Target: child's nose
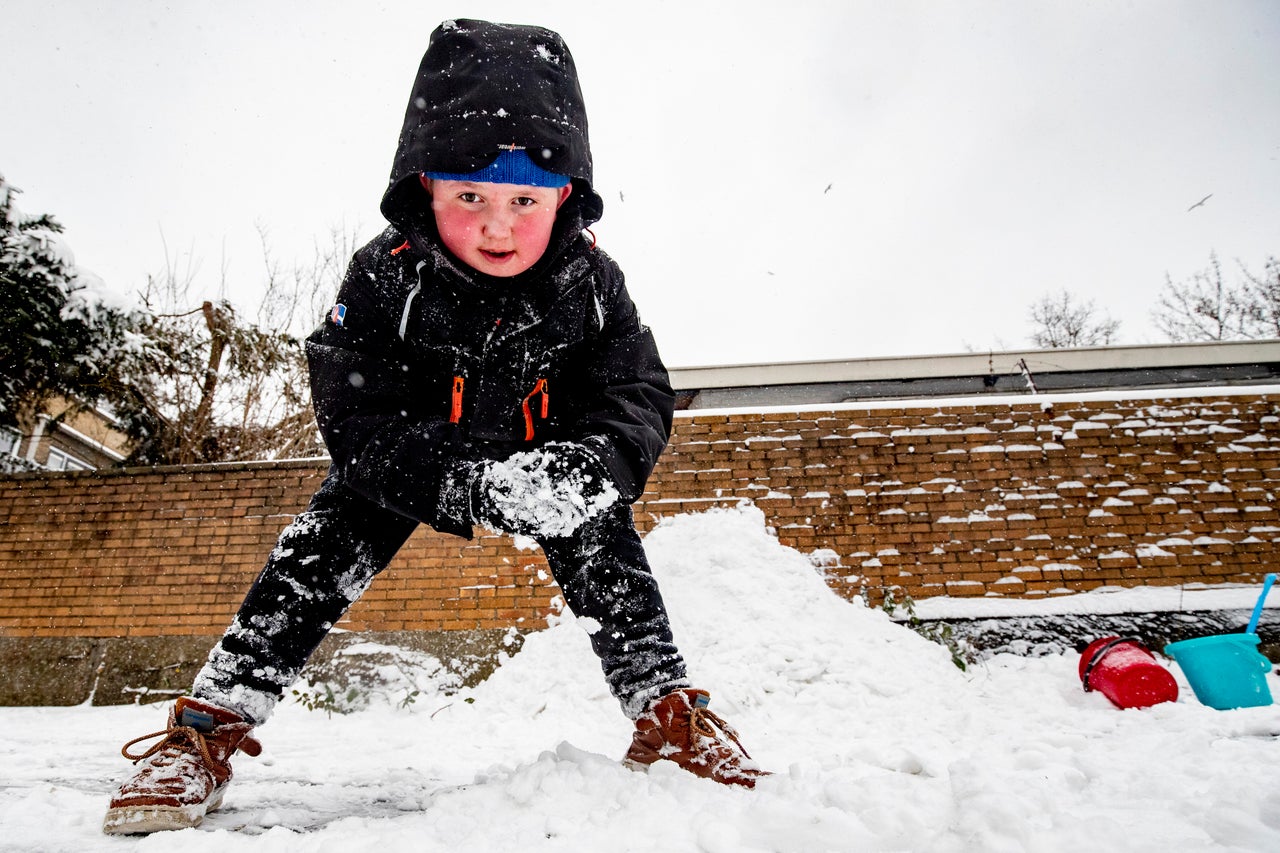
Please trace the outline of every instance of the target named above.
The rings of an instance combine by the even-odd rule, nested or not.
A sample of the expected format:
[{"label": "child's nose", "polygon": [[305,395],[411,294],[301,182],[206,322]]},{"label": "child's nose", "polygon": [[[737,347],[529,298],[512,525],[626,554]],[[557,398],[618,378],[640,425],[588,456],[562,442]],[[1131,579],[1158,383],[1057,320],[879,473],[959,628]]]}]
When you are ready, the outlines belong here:
[{"label": "child's nose", "polygon": [[490,210],[482,225],[485,234],[491,236],[505,236],[511,232],[514,224],[514,213],[503,209]]}]

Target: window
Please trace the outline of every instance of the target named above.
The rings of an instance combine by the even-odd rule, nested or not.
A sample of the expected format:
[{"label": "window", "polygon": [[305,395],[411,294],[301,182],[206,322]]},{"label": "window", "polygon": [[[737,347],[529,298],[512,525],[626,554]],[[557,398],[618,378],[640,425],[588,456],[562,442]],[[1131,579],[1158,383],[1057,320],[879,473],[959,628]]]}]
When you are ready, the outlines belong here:
[{"label": "window", "polygon": [[47,470],[58,471],[92,470],[92,466],[56,448],[50,448],[48,460],[45,466]]},{"label": "window", "polygon": [[21,440],[21,434],[17,431],[7,427],[0,427],[0,455],[11,455],[16,456],[18,447]]}]

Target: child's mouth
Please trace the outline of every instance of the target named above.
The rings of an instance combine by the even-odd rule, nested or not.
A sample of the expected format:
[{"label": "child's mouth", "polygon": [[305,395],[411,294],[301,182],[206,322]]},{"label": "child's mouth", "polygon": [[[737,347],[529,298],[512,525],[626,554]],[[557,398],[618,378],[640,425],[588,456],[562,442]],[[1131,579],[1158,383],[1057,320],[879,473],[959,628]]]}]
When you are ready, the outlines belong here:
[{"label": "child's mouth", "polygon": [[486,259],[492,262],[500,262],[505,260],[514,255],[514,251],[503,251],[487,250],[481,249],[480,252]]}]

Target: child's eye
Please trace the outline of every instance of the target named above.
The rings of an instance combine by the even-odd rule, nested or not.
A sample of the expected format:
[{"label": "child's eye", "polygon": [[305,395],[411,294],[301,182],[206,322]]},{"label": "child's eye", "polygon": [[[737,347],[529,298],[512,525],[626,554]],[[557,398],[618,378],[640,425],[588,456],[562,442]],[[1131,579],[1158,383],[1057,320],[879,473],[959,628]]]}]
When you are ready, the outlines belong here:
[{"label": "child's eye", "polygon": [[462,201],[471,204],[480,202],[481,200],[480,196],[476,193],[467,191],[469,192],[461,192],[458,197]]},{"label": "child's eye", "polygon": [[524,207],[529,207],[534,206],[538,203],[537,200],[529,197],[517,197],[513,200],[513,204]]}]

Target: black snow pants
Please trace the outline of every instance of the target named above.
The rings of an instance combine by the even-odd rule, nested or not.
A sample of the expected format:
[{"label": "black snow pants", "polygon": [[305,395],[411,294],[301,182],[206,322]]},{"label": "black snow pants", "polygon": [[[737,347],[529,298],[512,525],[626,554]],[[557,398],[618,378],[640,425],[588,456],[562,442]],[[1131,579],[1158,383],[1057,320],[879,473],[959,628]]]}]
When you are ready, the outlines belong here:
[{"label": "black snow pants", "polygon": [[[256,724],[264,721],[326,634],[388,564],[418,524],[373,503],[343,486],[331,472],[305,510],[285,529],[233,621],[196,678],[192,695],[237,712]],[[588,522],[571,536],[539,541],[568,607],[579,618],[595,620],[589,637],[610,689],[628,716],[637,717],[651,701],[687,684],[684,662],[675,645],[665,607],[635,529],[629,505],[617,505]]]}]

